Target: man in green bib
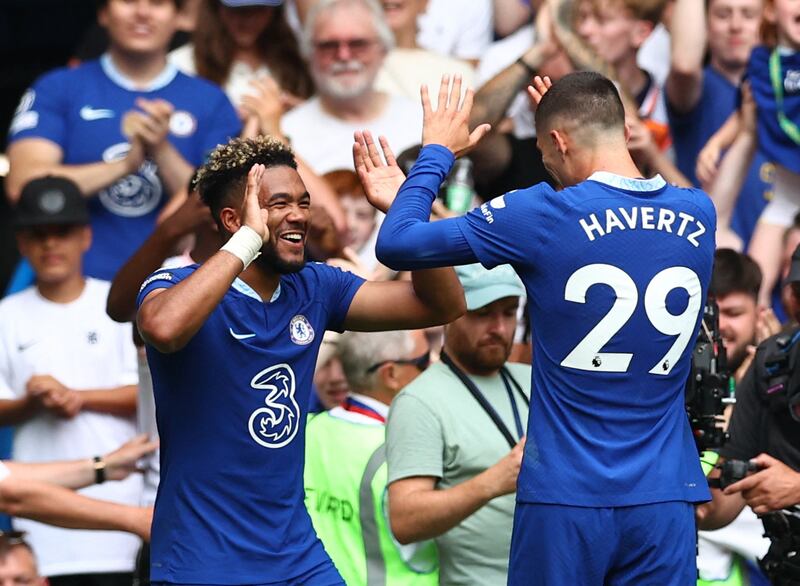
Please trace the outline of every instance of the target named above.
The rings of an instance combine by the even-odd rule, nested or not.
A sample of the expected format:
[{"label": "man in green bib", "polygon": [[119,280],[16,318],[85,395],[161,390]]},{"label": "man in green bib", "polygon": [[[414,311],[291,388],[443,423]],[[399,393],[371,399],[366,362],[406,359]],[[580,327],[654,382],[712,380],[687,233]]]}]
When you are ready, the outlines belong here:
[{"label": "man in green bib", "polygon": [[389,528],[386,500],[387,472],[385,450],[385,421],[393,398],[429,365],[429,349],[424,337],[407,331],[362,333],[348,332],[337,339],[337,353],[352,392],[340,406],[311,417],[307,423],[305,478],[306,505],[319,538],[348,586],[434,586],[438,584],[437,559],[434,544],[402,546],[394,539]]}]

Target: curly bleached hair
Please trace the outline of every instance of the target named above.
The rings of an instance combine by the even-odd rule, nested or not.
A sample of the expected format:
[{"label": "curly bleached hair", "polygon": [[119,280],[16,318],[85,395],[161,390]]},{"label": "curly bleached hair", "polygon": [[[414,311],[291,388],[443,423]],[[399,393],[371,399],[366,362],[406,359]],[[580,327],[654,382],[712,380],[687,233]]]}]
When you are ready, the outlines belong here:
[{"label": "curly bleached hair", "polygon": [[262,164],[267,168],[282,166],[298,169],[292,149],[272,136],[262,135],[251,138],[234,138],[227,143],[216,147],[209,155],[207,160],[197,171],[194,181],[194,185],[203,200],[209,207],[215,220],[219,223],[219,211],[243,195],[246,187],[248,173],[254,164]]}]

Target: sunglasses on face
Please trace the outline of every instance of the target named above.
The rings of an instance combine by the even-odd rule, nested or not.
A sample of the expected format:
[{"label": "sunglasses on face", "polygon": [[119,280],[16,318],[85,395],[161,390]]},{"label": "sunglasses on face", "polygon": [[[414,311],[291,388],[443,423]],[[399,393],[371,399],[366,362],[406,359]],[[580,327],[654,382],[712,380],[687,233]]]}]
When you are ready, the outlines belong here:
[{"label": "sunglasses on face", "polygon": [[373,372],[385,364],[392,363],[413,365],[421,371],[424,371],[430,364],[430,353],[429,351],[417,357],[408,359],[386,360],[377,363],[369,367],[365,372],[368,374]]}]

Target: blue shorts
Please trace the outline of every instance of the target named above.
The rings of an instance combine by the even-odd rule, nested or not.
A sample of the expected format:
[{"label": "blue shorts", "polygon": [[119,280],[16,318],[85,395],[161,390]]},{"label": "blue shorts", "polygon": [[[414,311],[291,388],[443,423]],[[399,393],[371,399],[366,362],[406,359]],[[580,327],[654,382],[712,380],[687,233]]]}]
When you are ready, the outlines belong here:
[{"label": "blue shorts", "polygon": [[[286,581],[272,582],[261,584],[257,584],[252,586],[347,586],[331,561],[327,561],[306,573]],[[228,585],[195,585],[160,582],[152,582],[150,586],[230,586]]]},{"label": "blue shorts", "polygon": [[596,508],[524,503],[516,504],[511,548],[508,585],[516,586],[695,586],[697,578],[694,505],[684,502],[670,502],[617,508]]}]

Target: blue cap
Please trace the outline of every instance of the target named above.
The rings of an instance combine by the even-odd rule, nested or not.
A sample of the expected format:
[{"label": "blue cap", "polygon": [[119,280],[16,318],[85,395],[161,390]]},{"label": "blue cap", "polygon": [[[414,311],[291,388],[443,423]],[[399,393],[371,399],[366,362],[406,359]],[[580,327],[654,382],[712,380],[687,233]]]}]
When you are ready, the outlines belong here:
[{"label": "blue cap", "polygon": [[456,273],[463,287],[468,311],[476,310],[502,298],[509,297],[519,297],[525,295],[525,288],[513,268],[509,265],[500,265],[492,269],[488,270],[479,264],[464,265],[456,268]]},{"label": "blue cap", "polygon": [[257,6],[265,6],[276,7],[282,5],[284,0],[220,0],[221,3],[227,7],[233,8]]}]

